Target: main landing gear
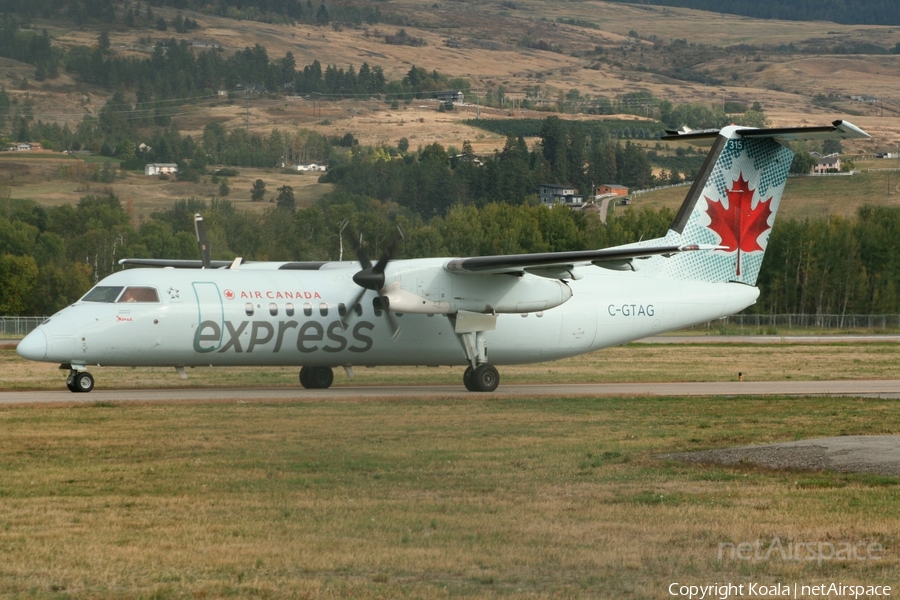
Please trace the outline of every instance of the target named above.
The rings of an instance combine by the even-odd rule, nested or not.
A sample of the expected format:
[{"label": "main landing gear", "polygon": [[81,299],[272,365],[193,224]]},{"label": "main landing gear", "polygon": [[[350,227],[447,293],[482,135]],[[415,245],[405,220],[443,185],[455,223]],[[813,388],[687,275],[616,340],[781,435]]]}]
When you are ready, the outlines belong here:
[{"label": "main landing gear", "polygon": [[72,392],[90,392],[94,386],[94,379],[91,374],[85,371],[77,371],[73,369],[70,372],[66,382],[68,389]]},{"label": "main landing gear", "polygon": [[496,368],[488,363],[478,365],[475,369],[471,366],[467,367],[463,377],[464,385],[468,391],[479,392],[492,392],[499,386],[499,374]]},{"label": "main landing gear", "polygon": [[468,391],[479,392],[492,392],[499,386],[499,374],[496,368],[488,362],[485,332],[496,329],[496,315],[460,311],[455,315],[448,315],[468,361],[469,365],[464,373],[463,380],[465,386]]},{"label": "main landing gear", "polygon": [[331,386],[334,378],[333,371],[330,367],[316,366],[305,366],[300,369],[299,375],[299,379],[302,386],[307,389],[325,389]]}]

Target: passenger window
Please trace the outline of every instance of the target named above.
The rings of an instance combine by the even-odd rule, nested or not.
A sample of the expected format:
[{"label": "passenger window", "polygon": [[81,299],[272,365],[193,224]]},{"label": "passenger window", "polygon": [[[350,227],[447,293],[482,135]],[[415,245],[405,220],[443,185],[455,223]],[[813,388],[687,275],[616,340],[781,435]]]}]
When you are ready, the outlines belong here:
[{"label": "passenger window", "polygon": [[294,305],[291,303],[287,303],[285,306],[285,312],[288,317],[292,317],[294,314]]},{"label": "passenger window", "polygon": [[156,289],[151,287],[130,286],[125,289],[124,292],[118,300],[119,303],[126,302],[151,303],[159,303],[159,298]]},{"label": "passenger window", "polygon": [[277,316],[278,314],[278,308],[275,302],[269,304],[269,311],[271,316]]},{"label": "passenger window", "polygon": [[320,303],[319,308],[320,315],[324,317],[328,315],[328,305],[325,303]]},{"label": "passenger window", "polygon": [[245,311],[248,317],[249,316],[253,316],[254,312],[254,307],[253,303],[246,303],[245,306]]},{"label": "passenger window", "polygon": [[338,306],[338,315],[342,317],[346,315],[346,305],[343,303],[339,303]]},{"label": "passenger window", "polygon": [[96,286],[85,295],[81,301],[111,303],[115,302],[122,290],[124,286]]},{"label": "passenger window", "polygon": [[312,316],[312,313],[313,309],[311,303],[304,303],[303,307],[304,315],[308,317]]},{"label": "passenger window", "polygon": [[357,316],[362,316],[363,312],[362,306],[359,303],[355,305],[354,311]]}]

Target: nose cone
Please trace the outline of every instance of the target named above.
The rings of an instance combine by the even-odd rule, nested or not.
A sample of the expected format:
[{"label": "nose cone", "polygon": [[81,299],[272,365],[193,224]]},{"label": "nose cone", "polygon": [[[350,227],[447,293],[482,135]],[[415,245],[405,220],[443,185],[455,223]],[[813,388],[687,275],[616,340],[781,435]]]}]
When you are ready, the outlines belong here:
[{"label": "nose cone", "polygon": [[17,353],[23,358],[35,361],[41,361],[45,359],[47,354],[47,338],[42,330],[39,328],[33,331],[20,341],[16,348]]}]

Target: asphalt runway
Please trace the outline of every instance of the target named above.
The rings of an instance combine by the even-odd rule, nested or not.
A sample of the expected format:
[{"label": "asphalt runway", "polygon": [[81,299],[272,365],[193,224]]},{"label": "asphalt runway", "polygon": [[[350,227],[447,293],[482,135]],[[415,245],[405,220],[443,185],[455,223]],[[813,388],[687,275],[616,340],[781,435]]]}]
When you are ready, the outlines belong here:
[{"label": "asphalt runway", "polygon": [[91,393],[72,393],[65,389],[49,391],[17,391],[0,393],[0,405],[57,403],[218,401],[239,402],[271,400],[288,401],[357,399],[362,398],[418,398],[423,399],[521,397],[692,396],[733,396],[776,395],[801,396],[847,396],[881,398],[900,398],[900,380],[838,380],[827,381],[633,383],[501,385],[496,392],[480,394],[466,391],[462,385],[406,386],[336,386],[326,390],[309,390],[299,387],[248,388],[186,388],[119,390],[96,388]]}]

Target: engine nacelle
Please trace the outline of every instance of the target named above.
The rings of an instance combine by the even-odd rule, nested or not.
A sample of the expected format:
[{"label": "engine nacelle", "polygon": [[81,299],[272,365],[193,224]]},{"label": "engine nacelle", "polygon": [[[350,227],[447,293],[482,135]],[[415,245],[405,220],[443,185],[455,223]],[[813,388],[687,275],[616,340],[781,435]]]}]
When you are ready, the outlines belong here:
[{"label": "engine nacelle", "polygon": [[449,314],[464,311],[480,313],[526,313],[551,309],[564,303],[572,297],[572,290],[562,281],[528,274],[518,275],[504,274],[478,275],[450,273],[441,267],[423,267],[419,268],[406,268],[389,275],[382,293],[388,298],[390,310],[405,313],[434,314]]}]

